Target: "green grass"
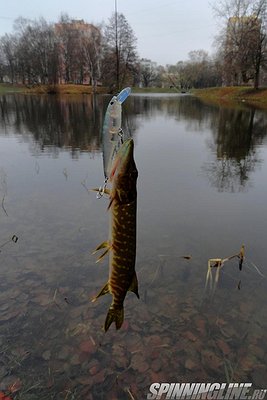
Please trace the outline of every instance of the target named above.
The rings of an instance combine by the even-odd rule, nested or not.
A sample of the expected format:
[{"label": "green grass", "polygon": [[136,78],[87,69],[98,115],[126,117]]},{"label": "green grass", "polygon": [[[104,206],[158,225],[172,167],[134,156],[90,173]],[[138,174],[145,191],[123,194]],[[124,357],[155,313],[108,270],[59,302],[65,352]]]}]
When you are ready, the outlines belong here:
[{"label": "green grass", "polygon": [[[35,94],[90,94],[94,92],[92,86],[86,85],[67,84],[47,85],[37,85],[30,87],[20,85],[4,84],[0,84],[0,94],[11,92],[19,92]],[[154,88],[152,87],[144,88],[135,87],[131,89],[133,93],[179,93],[178,89],[172,88]],[[97,87],[97,93],[108,93],[108,88],[102,87]]]},{"label": "green grass", "polygon": [[[63,85],[35,85],[31,87],[24,85],[0,84],[0,94],[18,92],[30,94],[90,94],[94,92],[92,86],[86,85],[65,84]],[[107,88],[101,87],[97,87],[97,93],[107,93]]]},{"label": "green grass", "polygon": [[[92,94],[93,92],[93,87],[88,85],[66,84],[57,84],[55,85],[36,85],[30,88],[25,87],[24,91],[25,93],[40,94],[58,94],[56,95],[65,94]],[[104,87],[97,87],[96,90],[97,93],[106,93],[107,89]]]},{"label": "green grass", "polygon": [[6,84],[0,83],[0,94],[10,93],[15,92],[20,92],[24,89],[23,88],[16,85],[8,84]]}]

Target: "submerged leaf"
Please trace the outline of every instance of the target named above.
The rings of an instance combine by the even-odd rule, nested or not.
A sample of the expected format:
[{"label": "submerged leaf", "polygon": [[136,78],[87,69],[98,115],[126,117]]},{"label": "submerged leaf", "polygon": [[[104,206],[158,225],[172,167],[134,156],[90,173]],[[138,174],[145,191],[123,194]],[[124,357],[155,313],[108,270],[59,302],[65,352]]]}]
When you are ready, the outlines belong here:
[{"label": "submerged leaf", "polygon": [[16,381],[8,387],[8,391],[11,393],[14,393],[20,390],[22,386],[22,383],[20,379],[18,379],[20,378],[16,379]]},{"label": "submerged leaf", "polygon": [[192,258],[192,256],[190,255],[185,255],[183,256],[180,257],[187,260],[191,260]]}]

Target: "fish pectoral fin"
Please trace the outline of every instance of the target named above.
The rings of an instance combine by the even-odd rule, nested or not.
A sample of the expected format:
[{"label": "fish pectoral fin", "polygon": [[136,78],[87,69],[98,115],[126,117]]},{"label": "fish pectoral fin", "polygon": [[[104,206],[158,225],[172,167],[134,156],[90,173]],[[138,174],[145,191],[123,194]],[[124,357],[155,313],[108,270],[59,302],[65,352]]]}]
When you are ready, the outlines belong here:
[{"label": "fish pectoral fin", "polygon": [[136,273],[135,271],[130,285],[130,286],[128,290],[133,292],[134,293],[135,293],[139,300],[140,296],[139,298],[138,287],[138,282]]},{"label": "fish pectoral fin", "polygon": [[104,258],[106,254],[108,254],[109,251],[111,247],[108,247],[110,248],[106,248],[108,249],[106,250],[100,255],[96,261],[96,263],[100,262]]},{"label": "fish pectoral fin", "polygon": [[104,248],[106,248],[106,249],[99,257],[96,262],[100,262],[103,258],[109,251],[112,247],[108,241],[106,241],[102,242],[98,247],[97,245],[97,248],[91,253],[94,254],[98,251]]},{"label": "fish pectoral fin", "polygon": [[110,209],[112,204],[114,200],[114,198],[113,196],[110,200],[107,210],[109,210]]},{"label": "fish pectoral fin", "polygon": [[123,307],[117,308],[116,309],[111,306],[108,311],[108,313],[105,321],[104,328],[105,332],[108,330],[113,321],[115,321],[116,328],[117,330],[121,328],[124,318],[124,311]]},{"label": "fish pectoral fin", "polygon": [[105,241],[103,242],[97,246],[95,250],[91,253],[94,254],[99,250],[105,248],[109,248],[110,246],[109,242],[107,241]]},{"label": "fish pectoral fin", "polygon": [[106,294],[109,293],[110,293],[109,288],[109,282],[107,282],[100,291],[91,301],[94,302],[101,296]]}]

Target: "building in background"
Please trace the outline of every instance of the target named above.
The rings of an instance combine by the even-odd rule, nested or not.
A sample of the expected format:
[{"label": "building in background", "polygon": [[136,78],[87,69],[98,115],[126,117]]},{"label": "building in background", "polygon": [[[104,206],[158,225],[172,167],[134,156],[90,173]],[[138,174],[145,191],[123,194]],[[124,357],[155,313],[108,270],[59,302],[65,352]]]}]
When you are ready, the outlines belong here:
[{"label": "building in background", "polygon": [[58,83],[90,84],[90,85],[95,86],[99,85],[100,69],[101,39],[102,39],[100,30],[92,24],[86,23],[82,20],[68,20],[55,24],[55,31],[58,43],[58,58],[59,62],[58,73]]}]

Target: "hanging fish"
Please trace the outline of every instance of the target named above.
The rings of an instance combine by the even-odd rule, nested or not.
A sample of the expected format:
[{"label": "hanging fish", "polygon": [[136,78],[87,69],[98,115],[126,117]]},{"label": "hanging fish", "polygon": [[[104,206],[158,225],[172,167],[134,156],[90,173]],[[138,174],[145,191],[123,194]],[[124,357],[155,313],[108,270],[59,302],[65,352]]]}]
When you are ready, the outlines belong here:
[{"label": "hanging fish", "polygon": [[96,260],[99,261],[109,252],[109,277],[108,281],[92,301],[107,293],[112,294],[112,303],[108,311],[103,330],[107,331],[111,324],[115,321],[116,329],[120,328],[124,319],[124,313],[123,302],[128,291],[133,291],[139,299],[138,288],[138,283],[135,269],[136,247],[136,218],[137,196],[136,184],[138,173],[134,159],[134,141],[130,138],[122,144],[113,163],[109,180],[112,184],[112,188],[104,190],[110,197],[110,203],[108,208],[111,216],[110,221],[110,229],[109,240],[100,244],[95,250],[94,253],[101,249],[105,249],[104,253]]},{"label": "hanging fish", "polygon": [[102,134],[103,158],[103,162],[105,179],[107,180],[109,176],[113,161],[122,141],[122,131],[121,127],[122,113],[122,104],[127,98],[131,92],[131,88],[127,87],[122,90],[117,96],[113,96],[108,105],[104,119]]}]

